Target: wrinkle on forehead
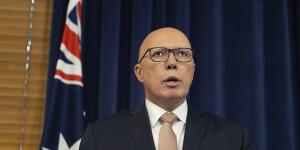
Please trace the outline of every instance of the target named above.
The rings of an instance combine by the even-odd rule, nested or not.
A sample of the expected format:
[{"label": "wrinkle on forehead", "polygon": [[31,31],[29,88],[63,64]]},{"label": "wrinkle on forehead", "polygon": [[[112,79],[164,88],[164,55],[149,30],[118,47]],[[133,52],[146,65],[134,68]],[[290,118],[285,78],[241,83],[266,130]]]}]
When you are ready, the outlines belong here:
[{"label": "wrinkle on forehead", "polygon": [[181,47],[192,48],[188,39],[185,35],[184,33],[177,29],[169,27],[165,27],[167,28],[162,28],[155,30],[148,34],[142,43],[140,47],[139,54],[139,61],[141,58],[143,54],[144,56],[145,51],[150,48],[153,47],[157,47],[176,48]]}]

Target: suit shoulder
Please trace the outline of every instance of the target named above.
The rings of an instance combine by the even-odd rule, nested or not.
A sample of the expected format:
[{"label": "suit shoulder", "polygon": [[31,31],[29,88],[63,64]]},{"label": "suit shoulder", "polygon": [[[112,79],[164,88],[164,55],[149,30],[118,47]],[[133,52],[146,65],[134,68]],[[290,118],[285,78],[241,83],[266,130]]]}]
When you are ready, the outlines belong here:
[{"label": "suit shoulder", "polygon": [[124,146],[126,150],[129,149],[134,149],[134,145],[135,145],[133,140],[131,140],[132,135],[126,119],[131,114],[130,111],[124,111],[122,112],[116,113],[90,123],[87,128],[82,139],[83,143],[81,147],[87,149],[122,149]]},{"label": "suit shoulder", "polygon": [[246,128],[244,128],[236,123],[232,121],[225,119],[214,114],[208,113],[206,113],[206,115],[208,122],[207,131],[213,133],[226,134],[231,136],[240,137],[241,137],[245,129]]},{"label": "suit shoulder", "polygon": [[129,116],[131,112],[132,111],[126,110],[128,111],[123,111],[115,113],[105,117],[91,122],[90,124],[93,124],[95,126],[101,126],[106,125],[119,124],[123,122],[125,118]]},{"label": "suit shoulder", "polygon": [[236,128],[242,128],[241,126],[234,122],[223,118],[211,113],[207,113],[207,114],[209,121],[215,124],[219,124],[225,126],[230,126]]},{"label": "suit shoulder", "polygon": [[206,121],[207,119],[209,125],[211,126],[222,127],[229,127],[231,128],[242,129],[242,127],[236,123],[234,123],[234,122],[221,117],[216,115],[217,114],[209,113],[209,112],[194,110],[196,109],[192,107],[188,112],[193,114],[193,116],[197,116],[197,118],[206,118]]},{"label": "suit shoulder", "polygon": [[[204,130],[202,130],[204,134],[203,133],[203,137],[205,137],[205,142],[203,142],[203,147],[209,149],[222,149],[226,150],[241,149],[255,149],[253,145],[254,144],[249,144],[247,129],[244,128],[237,124],[233,122],[220,117],[216,115],[211,113],[205,112],[193,111],[192,109],[188,112],[192,112],[190,115],[190,120],[194,120],[189,122],[194,124],[198,127],[202,126]],[[192,128],[189,129],[191,130],[197,130],[196,127]],[[191,128],[191,126],[196,126],[194,125],[190,125]]]}]

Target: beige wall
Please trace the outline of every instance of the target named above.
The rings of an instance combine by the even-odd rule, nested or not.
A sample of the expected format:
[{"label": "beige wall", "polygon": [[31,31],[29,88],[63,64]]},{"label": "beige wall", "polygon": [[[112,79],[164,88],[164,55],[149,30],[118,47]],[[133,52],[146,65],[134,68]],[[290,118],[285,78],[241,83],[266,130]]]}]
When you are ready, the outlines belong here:
[{"label": "beige wall", "polygon": [[[24,75],[25,61],[28,31],[30,0],[0,0],[1,5],[0,6],[0,150],[15,150],[19,149],[21,132],[20,131],[23,117],[25,122],[24,146],[25,150],[33,150],[38,149],[43,126],[45,93],[46,87],[48,52],[50,33],[52,2],[51,0],[36,0],[33,27],[33,33],[29,79],[29,94],[25,104],[23,95],[24,87]],[[26,114],[22,116],[22,109],[25,108]]]}]

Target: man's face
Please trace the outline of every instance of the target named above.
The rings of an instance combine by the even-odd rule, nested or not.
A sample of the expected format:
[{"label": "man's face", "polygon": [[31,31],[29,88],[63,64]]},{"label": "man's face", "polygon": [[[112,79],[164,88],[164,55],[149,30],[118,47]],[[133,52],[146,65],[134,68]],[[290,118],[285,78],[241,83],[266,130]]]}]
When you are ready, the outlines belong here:
[{"label": "man's face", "polygon": [[[193,77],[195,68],[194,60],[187,62],[178,62],[174,56],[171,52],[167,61],[163,62],[155,62],[151,60],[149,51],[145,56],[141,61],[139,65],[138,63],[135,68],[135,72],[138,80],[144,84],[145,92],[147,98],[156,104],[162,101],[170,101],[179,102],[183,100],[187,95],[192,82]],[[140,51],[140,55],[139,60],[143,54],[144,55],[147,49],[154,47],[177,48],[190,48],[190,44],[188,40],[185,35],[178,31],[174,29],[165,29],[161,30],[155,31],[146,37],[141,47]]]}]

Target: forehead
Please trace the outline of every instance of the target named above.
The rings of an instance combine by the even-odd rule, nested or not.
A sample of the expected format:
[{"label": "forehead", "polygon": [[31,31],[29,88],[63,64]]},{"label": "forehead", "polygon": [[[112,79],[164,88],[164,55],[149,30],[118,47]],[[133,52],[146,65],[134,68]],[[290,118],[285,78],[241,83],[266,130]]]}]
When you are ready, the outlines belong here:
[{"label": "forehead", "polygon": [[188,40],[184,34],[181,32],[172,30],[170,31],[159,31],[151,33],[146,37],[142,45],[142,47],[147,48],[159,46],[164,47],[170,48],[179,47],[190,47],[190,44]]},{"label": "forehead", "polygon": [[161,29],[151,32],[145,39],[142,44],[140,48],[140,53],[142,53],[146,51],[148,49],[152,47],[163,47],[170,48],[185,47],[190,48],[191,46],[189,41],[185,35],[180,31],[172,28],[170,28],[165,29]]},{"label": "forehead", "polygon": [[145,44],[145,48],[156,47],[165,47],[169,48],[182,47],[190,47],[190,45],[188,41],[183,37],[177,34],[172,35],[170,34],[162,34],[160,35],[156,35],[148,39]]}]

